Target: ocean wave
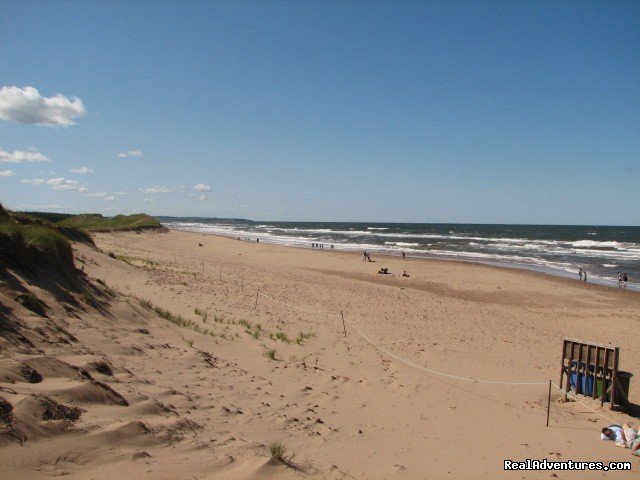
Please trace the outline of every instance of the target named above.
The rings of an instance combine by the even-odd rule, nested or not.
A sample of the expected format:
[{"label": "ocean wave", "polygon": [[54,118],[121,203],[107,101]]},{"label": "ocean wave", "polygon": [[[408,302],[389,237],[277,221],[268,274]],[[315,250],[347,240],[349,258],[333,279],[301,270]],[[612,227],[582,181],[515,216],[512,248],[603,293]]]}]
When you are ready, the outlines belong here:
[{"label": "ocean wave", "polygon": [[590,248],[619,248],[623,245],[616,241],[604,241],[584,240],[580,240],[571,243],[571,245],[575,247]]},{"label": "ocean wave", "polygon": [[390,242],[388,241],[384,243],[387,245],[395,245],[399,247],[409,247],[418,246],[422,245],[420,243],[408,242]]}]

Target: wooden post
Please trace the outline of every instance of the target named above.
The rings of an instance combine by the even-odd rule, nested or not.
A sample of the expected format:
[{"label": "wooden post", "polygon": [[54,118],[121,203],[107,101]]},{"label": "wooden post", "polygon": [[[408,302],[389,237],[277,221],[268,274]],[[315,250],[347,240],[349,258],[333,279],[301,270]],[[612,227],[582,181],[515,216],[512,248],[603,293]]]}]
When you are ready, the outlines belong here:
[{"label": "wooden post", "polygon": [[[572,365],[574,354],[575,346],[575,342],[571,341],[569,360],[565,389],[565,394],[564,399],[565,403],[567,401],[567,397],[566,392],[570,391],[570,383],[572,371]],[[577,368],[576,370],[576,380],[577,378]]]},{"label": "wooden post", "polygon": [[561,374],[560,379],[558,384],[562,389],[563,381],[563,376],[565,373],[565,365],[564,361],[565,361],[567,342],[568,342],[566,338],[563,341],[562,353],[561,358]]},{"label": "wooden post", "polygon": [[256,311],[257,309],[258,299],[259,291],[256,291],[255,306]]},{"label": "wooden post", "polygon": [[[584,383],[588,384],[588,379],[591,378],[592,382],[592,390],[594,385],[593,380],[593,374],[591,369],[592,363],[591,358],[593,349],[591,344],[587,344],[587,348],[585,364],[586,364],[585,369],[585,373],[587,381]],[[586,392],[585,390],[585,394],[586,396]]]},{"label": "wooden post", "polygon": [[549,426],[550,408],[551,394],[552,382],[553,381],[549,380],[548,390],[548,394],[547,413],[546,424],[547,428]]},{"label": "wooden post", "polygon": [[[600,347],[596,345],[596,355],[594,367],[593,389],[592,394],[592,398],[595,399],[596,397],[596,391],[598,376],[598,372],[600,364]],[[604,380],[601,381],[603,381],[602,385],[604,386]]]},{"label": "wooden post", "polygon": [[346,329],[344,317],[343,311],[341,309],[341,315],[343,326],[344,335],[346,338]]},{"label": "wooden post", "polygon": [[615,347],[614,352],[613,365],[613,369],[611,385],[610,408],[612,411],[615,407],[617,401],[616,397],[618,386],[618,382],[617,375],[619,360],[619,347]]},{"label": "wooden post", "polygon": [[607,376],[609,369],[609,363],[610,349],[605,347],[605,352],[603,368],[602,382],[601,407],[603,406],[606,396],[606,390]]},{"label": "wooden post", "polygon": [[586,367],[583,371],[583,350],[584,344],[580,343],[578,349],[578,358],[576,372],[576,394],[584,394],[583,389],[583,384],[585,375]]}]

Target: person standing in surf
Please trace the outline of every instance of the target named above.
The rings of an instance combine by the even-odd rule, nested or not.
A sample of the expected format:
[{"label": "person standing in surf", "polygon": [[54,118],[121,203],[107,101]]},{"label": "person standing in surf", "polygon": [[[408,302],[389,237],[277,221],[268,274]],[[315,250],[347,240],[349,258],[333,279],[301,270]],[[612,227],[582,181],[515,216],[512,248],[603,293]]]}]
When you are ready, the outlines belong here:
[{"label": "person standing in surf", "polygon": [[582,268],[580,268],[579,273],[579,278],[581,282],[583,278],[583,272]]}]

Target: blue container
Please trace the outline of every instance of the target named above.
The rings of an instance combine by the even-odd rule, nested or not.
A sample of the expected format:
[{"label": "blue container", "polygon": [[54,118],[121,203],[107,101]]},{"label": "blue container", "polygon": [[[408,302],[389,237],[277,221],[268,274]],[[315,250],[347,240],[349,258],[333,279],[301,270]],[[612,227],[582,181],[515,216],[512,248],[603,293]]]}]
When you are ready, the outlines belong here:
[{"label": "blue container", "polygon": [[[571,388],[576,392],[588,396],[593,396],[594,380],[595,365],[586,365],[583,361],[580,364],[580,372],[573,372],[571,375],[570,382]],[[571,364],[572,369],[578,365],[578,361],[572,361]],[[585,366],[588,373],[589,374],[585,374]]]}]

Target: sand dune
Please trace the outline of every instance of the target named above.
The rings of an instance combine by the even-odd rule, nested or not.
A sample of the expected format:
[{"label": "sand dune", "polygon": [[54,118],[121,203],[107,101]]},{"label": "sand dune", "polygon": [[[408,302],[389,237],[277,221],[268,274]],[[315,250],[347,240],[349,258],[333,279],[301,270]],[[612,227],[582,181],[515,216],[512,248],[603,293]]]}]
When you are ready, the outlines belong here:
[{"label": "sand dune", "polygon": [[[563,403],[558,392],[553,394],[551,427],[545,428],[547,386],[478,384],[435,375],[407,366],[371,346],[349,326],[345,338],[340,313],[375,342],[415,364],[451,374],[499,381],[558,382],[562,337],[571,336],[621,346],[622,369],[635,370],[640,363],[640,296],[531,273],[460,263],[377,258],[377,263],[363,263],[356,254],[293,249],[187,233],[99,234],[94,238],[101,251],[75,244],[76,263],[86,274],[84,291],[44,278],[40,282],[15,274],[4,280],[0,293],[5,328],[0,343],[0,413],[0,478],[42,478],[63,475],[73,478],[291,478],[302,476],[333,478],[547,478],[551,472],[502,472],[503,459],[542,458],[568,460],[631,461],[636,472],[640,461],[629,452],[599,440],[598,430],[608,422],[578,403]],[[271,459],[268,445],[281,440],[292,457],[290,467]],[[34,294],[43,305],[38,314],[17,300],[17,292]],[[639,422],[625,414],[598,409],[599,402],[584,402],[617,422]],[[558,478],[600,478],[604,472],[557,472]],[[376,275],[382,265],[397,274],[407,269],[411,278]],[[633,380],[630,399],[640,399],[640,383]],[[634,471],[615,473],[621,478],[634,478]]]}]

